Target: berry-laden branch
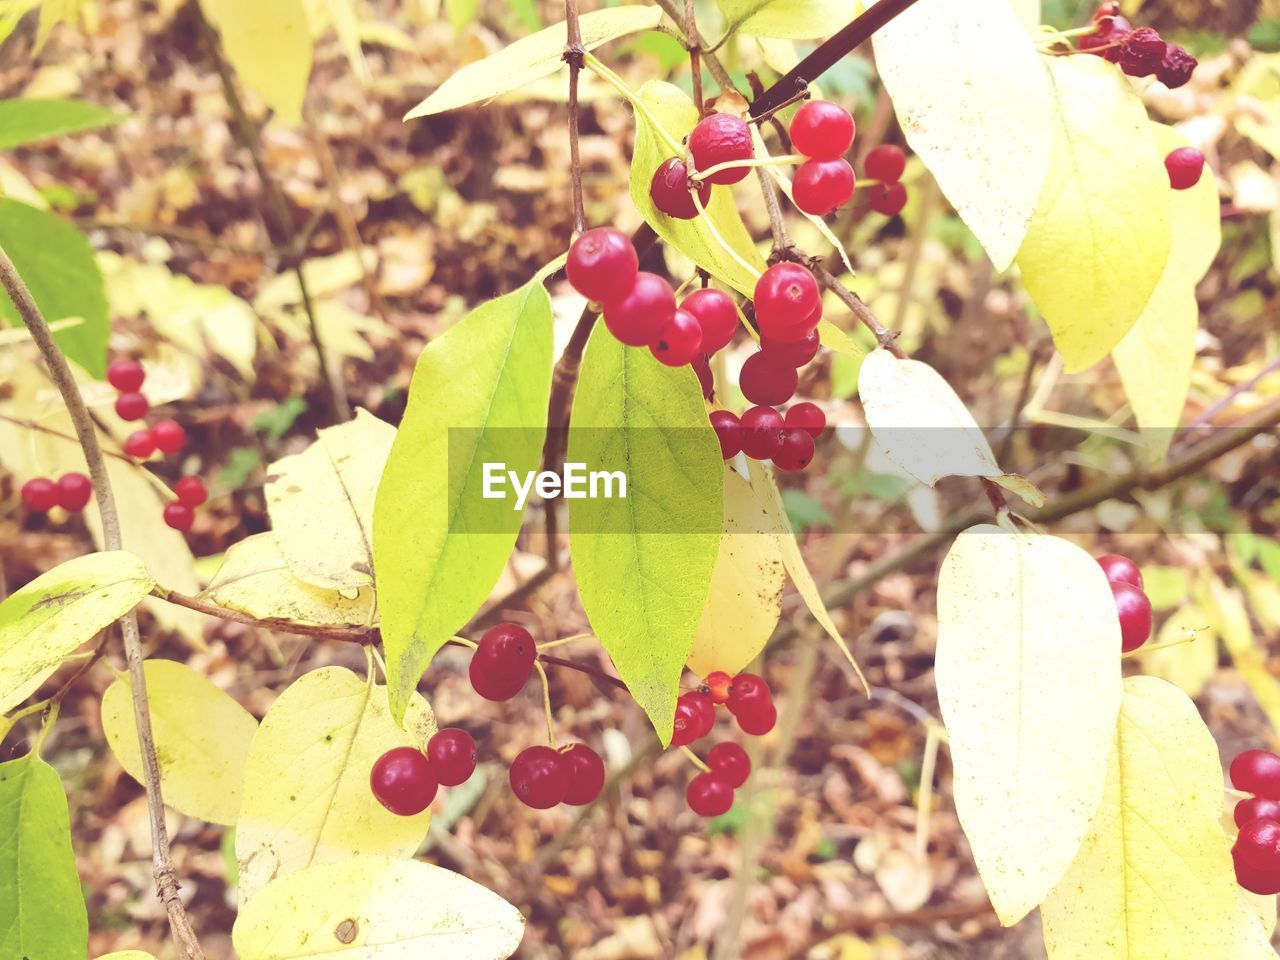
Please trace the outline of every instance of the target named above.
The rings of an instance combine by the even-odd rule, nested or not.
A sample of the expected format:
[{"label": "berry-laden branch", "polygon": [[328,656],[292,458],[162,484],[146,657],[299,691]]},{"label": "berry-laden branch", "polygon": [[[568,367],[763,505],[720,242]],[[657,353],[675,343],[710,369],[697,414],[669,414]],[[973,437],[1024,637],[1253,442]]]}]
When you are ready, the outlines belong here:
[{"label": "berry-laden branch", "polygon": [[[179,885],[172,865],[146,687],[143,653],[136,614],[132,610],[120,620],[144,775],[153,844],[153,873],[157,894],[167,910],[172,935],[184,960],[203,960],[204,955],[178,893]],[[96,429],[72,372],[34,298],[5,251],[0,246],[0,279],[41,353],[71,417],[89,471],[100,514],[104,549],[111,551],[123,549],[119,517]]]}]

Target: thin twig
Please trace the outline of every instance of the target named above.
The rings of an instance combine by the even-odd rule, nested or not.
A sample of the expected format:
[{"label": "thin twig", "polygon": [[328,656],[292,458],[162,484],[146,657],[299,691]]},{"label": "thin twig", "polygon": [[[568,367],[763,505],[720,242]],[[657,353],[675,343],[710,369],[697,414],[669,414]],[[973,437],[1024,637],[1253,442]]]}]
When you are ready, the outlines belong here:
[{"label": "thin twig", "polygon": [[685,37],[685,45],[690,58],[693,98],[700,118],[705,115],[705,102],[702,82],[700,48],[695,12],[695,0],[685,0],[683,28]]},{"label": "thin twig", "polygon": [[808,264],[818,281],[825,287],[833,292],[850,310],[854,315],[875,337],[878,345],[900,359],[907,356],[898,343],[899,333],[888,328],[880,321],[861,298],[843,284],[823,264],[811,259]]},{"label": "thin twig", "polygon": [[[73,443],[80,443],[79,438],[51,428],[31,420],[0,414],[0,421],[7,422],[19,427],[37,432]],[[103,454],[136,466],[138,462],[126,455],[104,449]]]},{"label": "thin twig", "polygon": [[579,80],[584,61],[585,49],[582,41],[577,0],[565,0],[567,32],[567,44],[563,58],[569,66],[569,124],[574,227],[574,236],[580,236],[586,229],[579,136],[580,109],[579,104]]}]

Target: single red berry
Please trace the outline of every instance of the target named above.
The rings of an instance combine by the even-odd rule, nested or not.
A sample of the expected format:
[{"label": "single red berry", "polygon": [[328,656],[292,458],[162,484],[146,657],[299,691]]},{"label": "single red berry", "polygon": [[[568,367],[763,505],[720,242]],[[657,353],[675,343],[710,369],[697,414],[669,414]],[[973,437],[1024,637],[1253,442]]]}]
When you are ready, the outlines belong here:
[{"label": "single red berry", "polygon": [[730,460],[742,450],[742,433],[740,419],[729,410],[715,410],[710,413],[709,417],[711,425],[715,432],[719,441],[723,459]]},{"label": "single red berry", "polygon": [[713,354],[728,345],[733,339],[739,326],[739,315],[733,299],[726,293],[714,288],[705,288],[696,291],[687,296],[679,307],[695,317],[701,327],[702,337],[702,353]]},{"label": "single red berry", "polygon": [[735,718],[741,730],[749,735],[756,736],[763,736],[773,729],[777,721],[777,712],[773,702],[768,702],[748,709],[744,709],[735,714]]},{"label": "single red berry", "polygon": [[143,419],[149,411],[149,403],[143,394],[136,392],[127,392],[120,394],[115,403],[115,411],[122,420],[129,421],[135,421]]},{"label": "single red berry", "polygon": [[682,695],[694,708],[699,720],[699,725],[696,732],[699,739],[710,734],[715,724],[715,704],[709,693],[699,690],[694,690]]},{"label": "single red berry", "polygon": [[732,679],[725,671],[713,671],[704,678],[704,684],[715,705],[726,704],[729,698]]},{"label": "single red berry", "polygon": [[171,454],[179,452],[186,444],[186,434],[184,429],[177,421],[170,419],[162,419],[154,424],[151,429],[157,447],[162,453]]},{"label": "single red berry", "polygon": [[370,786],[375,798],[387,809],[398,816],[413,816],[427,809],[435,797],[439,785],[427,759],[420,750],[412,747],[398,747],[386,752],[375,761],[370,774]]},{"label": "single red berry", "polygon": [[1169,44],[1165,55],[1157,71],[1157,77],[1168,89],[1177,89],[1189,82],[1198,64],[1198,60],[1192,56],[1183,48],[1175,44]]},{"label": "single red berry", "polygon": [[532,672],[537,653],[532,636],[525,628],[513,623],[501,623],[489,629],[482,637],[473,655],[469,668],[469,676],[474,689],[484,698],[496,702],[508,701],[522,690]]},{"label": "single red berry", "polygon": [[850,200],[856,187],[856,177],[850,164],[842,158],[827,161],[809,160],[796,171],[792,186],[793,199],[799,209],[812,216],[825,217]]},{"label": "single red berry", "polygon": [[692,362],[700,353],[702,335],[700,326],[696,318],[682,309],[677,309],[670,319],[662,327],[650,347],[653,356],[665,365],[673,367],[683,366]]},{"label": "single red berry", "polygon": [[714,395],[714,376],[710,366],[709,357],[704,354],[695,357],[691,364],[698,378],[704,398],[711,400]]},{"label": "single red berry", "polygon": [[572,286],[581,295],[592,301],[599,302],[633,286],[638,270],[638,256],[630,240],[623,232],[611,228],[603,227],[586,231],[572,244],[567,261],[567,275]]},{"label": "single red berry", "polygon": [[761,349],[770,356],[797,369],[811,362],[817,354],[821,345],[819,333],[816,328],[802,338],[795,340],[778,340],[765,336],[761,336]]},{"label": "single red berry", "polygon": [[1232,849],[1233,855],[1241,862],[1254,869],[1280,875],[1280,822],[1269,819],[1260,819],[1248,823],[1240,829]]},{"label": "single red berry", "polygon": [[798,428],[806,431],[815,439],[819,437],[825,428],[827,423],[825,414],[822,409],[815,404],[808,402],[802,402],[792,406],[786,413],[784,421],[787,428]]},{"label": "single red berry", "polygon": [[1120,68],[1128,75],[1136,78],[1151,76],[1156,74],[1167,53],[1167,44],[1155,29],[1144,27],[1134,31],[1123,39],[1119,60]]},{"label": "single red berry", "polygon": [[804,470],[812,461],[815,453],[815,444],[813,436],[805,429],[800,427],[787,427],[785,431],[782,447],[772,459],[776,467],[787,472],[796,472]]},{"label": "single red berry", "polygon": [[1250,892],[1262,896],[1269,896],[1280,893],[1280,871],[1273,869],[1258,869],[1245,862],[1233,849],[1233,863],[1235,875],[1239,885]]},{"label": "single red berry", "polygon": [[166,505],[163,512],[164,522],[171,528],[180,532],[187,532],[192,528],[194,521],[194,513],[190,507],[180,502],[173,502]]},{"label": "single red berry", "polygon": [[784,262],[768,268],[757,282],[754,292],[755,312],[761,335],[773,339],[784,341],[801,339],[816,328],[821,317],[821,296],[816,279],[808,269],[798,263]]},{"label": "single red berry", "polygon": [[733,677],[730,687],[728,705],[730,712],[736,714],[745,709],[751,709],[763,703],[772,703],[772,697],[767,682],[758,675],[750,673],[741,673]]},{"label": "single red berry", "polygon": [[[663,162],[654,175],[650,189],[650,199],[660,212],[676,219],[693,220],[699,215],[698,206],[694,202],[688,167],[682,159],[671,158]],[[705,182],[696,185],[697,199],[705,211],[711,200],[712,182]]]},{"label": "single red berry", "polygon": [[1275,801],[1280,801],[1280,756],[1268,751],[1255,749],[1242,752],[1233,759],[1229,771],[1231,783],[1236,789]]},{"label": "single red berry", "polygon": [[892,144],[885,144],[875,148],[868,153],[864,161],[864,170],[866,178],[887,183],[895,183],[900,181],[905,171],[906,155],[900,147]]},{"label": "single red berry", "polygon": [[124,452],[135,459],[144,460],[150,457],[157,449],[155,437],[150,429],[141,429],[130,434],[123,444]]},{"label": "single red berry", "polygon": [[33,513],[46,513],[58,504],[59,496],[59,488],[51,479],[41,477],[30,480],[23,484],[21,491],[21,499],[25,509]]},{"label": "single red berry", "polygon": [[745,749],[735,742],[722,742],[712,747],[707,756],[707,764],[713,772],[728,781],[730,785],[736,789],[744,784],[749,776],[751,769],[750,759]]},{"label": "single red berry", "polygon": [[755,406],[747,410],[740,418],[742,446],[742,450],[750,458],[761,461],[771,459],[781,448],[784,437],[784,417],[770,406]]},{"label": "single red berry", "polygon": [[534,746],[526,749],[517,756],[509,771],[509,780],[512,791],[522,803],[535,809],[549,809],[564,801],[568,793],[569,785],[568,767],[558,752],[547,746]]},{"label": "single red berry", "polygon": [[1268,819],[1280,821],[1280,802],[1269,798],[1255,796],[1238,802],[1235,807],[1233,813],[1234,820],[1238,828],[1242,828],[1249,823],[1261,819]]},{"label": "single red berry", "polygon": [[62,475],[58,481],[58,505],[68,512],[76,513],[82,511],[86,507],[93,495],[93,488],[90,479],[82,473],[73,472]]},{"label": "single red berry", "polygon": [[118,360],[109,364],[107,370],[107,380],[119,393],[134,393],[140,391],[145,380],[145,372],[142,365],[132,360]]},{"label": "single red berry", "polygon": [[723,815],[732,808],[734,797],[734,787],[723,777],[713,772],[700,774],[692,779],[687,787],[686,800],[691,810],[699,816],[708,818]]},{"label": "single red berry", "polygon": [[583,806],[595,800],[603,789],[606,773],[604,762],[593,749],[584,743],[575,743],[561,749],[560,756],[567,773],[568,785],[563,802],[573,806]]},{"label": "single red berry", "polygon": [[1202,152],[1192,147],[1183,147],[1173,151],[1165,158],[1165,165],[1169,175],[1171,186],[1174,190],[1188,190],[1200,182],[1205,166],[1205,158]]},{"label": "single red berry", "polygon": [[181,478],[174,486],[173,491],[179,502],[193,508],[197,507],[205,503],[208,498],[208,493],[203,481],[197,476],[191,475]]},{"label": "single red berry", "polygon": [[[694,166],[697,171],[704,171],[723,163],[751,159],[755,153],[748,124],[741,118],[722,113],[713,113],[701,120],[691,133],[688,143]],[[705,179],[711,184],[727,185],[739,182],[749,175],[751,169],[744,167],[720,171]]]},{"label": "single red berry", "polygon": [[807,157],[822,161],[839,159],[848,151],[855,137],[856,127],[854,120],[849,112],[836,104],[825,101],[811,101],[800,108],[792,119],[790,127],[790,137],[795,150]]},{"label": "single red berry", "polygon": [[1097,562],[1102,568],[1109,582],[1122,582],[1130,584],[1141,590],[1144,586],[1143,578],[1140,570],[1136,563],[1130,559],[1121,555],[1104,555],[1097,558]]},{"label": "single red berry", "polygon": [[647,346],[676,312],[675,294],[669,283],[663,278],[651,273],[642,271],[637,274],[634,285],[618,299],[606,300],[603,305],[605,324],[613,335],[621,342],[629,346]]},{"label": "single red berry", "polygon": [[686,746],[706,735],[714,724],[714,705],[709,694],[694,691],[680,695],[676,703],[673,732],[671,746]]},{"label": "single red berry", "polygon": [[754,404],[767,406],[784,404],[791,399],[797,389],[798,379],[796,368],[789,363],[776,359],[774,355],[761,350],[747,358],[740,372],[739,386],[746,399]]},{"label": "single red berry", "polygon": [[426,755],[436,780],[443,786],[456,786],[466,781],[474,772],[476,764],[476,746],[472,737],[465,731],[458,728],[444,728],[435,733],[427,742]]},{"label": "single red berry", "polygon": [[1145,592],[1129,583],[1112,582],[1111,587],[1119,616],[1122,639],[1122,651],[1127,653],[1138,649],[1149,639],[1152,629],[1152,606]]},{"label": "single red berry", "polygon": [[904,209],[908,199],[908,192],[906,186],[900,183],[876,185],[872,187],[870,204],[873,210],[883,215],[892,217],[898,215]]}]

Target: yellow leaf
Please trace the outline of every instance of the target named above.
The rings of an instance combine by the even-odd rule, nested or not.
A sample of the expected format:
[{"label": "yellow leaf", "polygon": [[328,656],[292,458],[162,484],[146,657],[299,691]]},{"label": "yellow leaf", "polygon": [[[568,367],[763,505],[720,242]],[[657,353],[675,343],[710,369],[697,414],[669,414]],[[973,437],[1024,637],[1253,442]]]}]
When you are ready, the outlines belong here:
[{"label": "yellow leaf", "polygon": [[1214,607],[1214,622],[1238,672],[1249,687],[1275,730],[1280,731],[1280,682],[1268,669],[1264,652],[1255,642],[1250,618],[1239,590],[1229,588],[1215,576],[1211,576],[1208,585]]},{"label": "yellow leaf", "polygon": [[699,677],[718,669],[733,675],[745,668],[763,649],[778,622],[786,573],[779,535],[761,526],[768,509],[751,485],[732,469],[725,467],[725,528],[711,581],[708,600],[696,632],[687,666]]},{"label": "yellow leaf", "polygon": [[144,951],[134,950],[116,951],[100,957],[97,960],[155,960],[153,955]]},{"label": "yellow leaf", "polygon": [[236,840],[241,905],[250,901],[269,881],[313,866],[347,859],[359,854],[412,855],[425,835],[431,818],[429,810],[411,818],[390,814],[371,794],[368,777],[375,760],[390,748],[423,745],[437,727],[427,702],[416,693],[411,697],[403,730],[391,717],[385,686],[368,684],[346,668],[331,667],[309,672],[286,689],[265,716],[249,751]]},{"label": "yellow leaf", "polygon": [[362,856],[341,862],[315,867],[274,882],[240,912],[233,929],[233,945],[241,960],[300,960],[304,958],[411,960],[433,957],[443,960],[502,960],[517,950],[524,933],[524,917],[501,897],[463,876],[432,864],[374,856]]},{"label": "yellow leaf", "polygon": [[1011,0],[1011,4],[1015,12],[1028,30],[1035,31],[1039,28],[1042,19],[1041,0]]},{"label": "yellow leaf", "polygon": [[1140,656],[1142,667],[1145,672],[1174,684],[1191,697],[1198,696],[1211,676],[1216,672],[1218,664],[1218,635],[1213,626],[1213,618],[1193,603],[1188,603],[1177,610],[1165,621],[1151,646],[1187,640],[1188,636],[1194,636],[1193,640],[1160,650],[1144,649]]},{"label": "yellow leaf", "polygon": [[922,0],[875,34],[874,46],[878,70],[890,95],[911,148],[921,157],[944,193],[985,248],[997,269],[1005,270],[1013,260],[1031,222],[1049,171],[1054,106],[1052,92],[1031,37],[1008,3],[956,3],[945,0]]},{"label": "yellow leaf", "polygon": [[279,552],[295,576],[315,586],[335,590],[363,589],[373,585],[372,520],[375,494],[396,433],[394,428],[361,409],[353,421],[319,431],[317,441],[301,453],[284,458],[270,465],[264,491]]},{"label": "yellow leaf", "polygon": [[1044,57],[1055,95],[1052,163],[1032,222],[1017,258],[1025,287],[1049,325],[1068,372],[1078,372],[1101,360],[1123,339],[1145,309],[1170,257],[1170,184],[1145,107],[1119,69],[1100,58],[1088,56]]},{"label": "yellow leaf", "polygon": [[863,6],[861,0],[718,0],[727,21],[741,25],[737,28],[742,34],[771,38],[796,39],[817,39],[834,34],[862,12]]},{"label": "yellow leaf", "polygon": [[225,55],[247,88],[267,102],[285,123],[297,124],[301,121],[303,104],[312,63],[312,43],[304,0],[200,0],[205,15],[220,34]]},{"label": "yellow leaf", "polygon": [[1011,534],[995,526],[976,526],[958,536],[939,573],[936,676],[939,701],[953,758],[955,805],[995,911],[1004,925],[1016,923],[1043,900],[1073,860],[1101,799],[1106,773],[1106,760],[1122,695],[1120,668],[1121,637],[1110,587],[1098,564],[1083,549],[1057,537]]},{"label": "yellow leaf", "polygon": [[132,554],[118,551],[85,555],[58,565],[13,593],[0,604],[0,715],[23,701],[53,674],[69,654],[134,607],[155,585],[141,561]]},{"label": "yellow leaf", "polygon": [[1222,773],[1216,744],[1187,695],[1161,679],[1140,676],[1126,680],[1123,704],[1112,740],[1104,800],[1074,863],[1041,908],[1049,960],[1140,960],[1195,957],[1252,960],[1276,957],[1257,917],[1237,891],[1229,851],[1230,841],[1221,829]]},{"label": "yellow leaf", "polygon": [[[165,803],[180,812],[213,823],[232,825],[238,816],[246,758],[258,723],[242,706],[207,678],[182,664],[166,660],[150,660],[144,664],[153,732]],[[131,687],[127,674],[114,682],[104,693],[101,712],[104,732],[111,749],[125,770],[136,780],[143,783],[143,769],[135,723]]]}]

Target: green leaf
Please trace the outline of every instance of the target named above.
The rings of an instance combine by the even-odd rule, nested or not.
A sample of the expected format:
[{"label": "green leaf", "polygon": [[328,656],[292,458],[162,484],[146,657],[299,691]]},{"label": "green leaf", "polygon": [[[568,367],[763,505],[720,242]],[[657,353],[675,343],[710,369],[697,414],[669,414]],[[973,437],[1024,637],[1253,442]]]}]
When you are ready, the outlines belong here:
[{"label": "green leaf", "polygon": [[92,104],[68,100],[24,99],[0,100],[0,149],[7,149],[57,136],[112,125],[123,121],[124,116]]},{"label": "green leaf", "polygon": [[245,85],[273,108],[284,122],[295,125],[301,121],[303,102],[312,65],[312,40],[304,0],[200,0],[204,14],[219,33],[226,56]]},{"label": "green leaf", "polygon": [[88,952],[88,921],[72,846],[66,796],[56,771],[34,754],[0,765],[0,957],[39,960],[82,960]]},{"label": "green leaf", "polygon": [[[563,21],[511,44],[492,55],[462,68],[449,77],[440,87],[405,116],[405,120],[429,116],[490,99],[524,87],[565,67],[562,57],[567,41],[567,27]],[[655,5],[626,5],[584,14],[579,19],[584,48],[589,51],[619,37],[655,27],[662,19],[662,10]]]},{"label": "green leaf", "polygon": [[137,556],[124,552],[91,553],[59,565],[15,592],[0,605],[0,714],[27,698],[59,667],[67,655],[135,606],[156,585]]},{"label": "green leaf", "polygon": [[539,276],[515,292],[481,306],[422,350],[412,382],[407,407],[376,496],[373,526],[373,551],[393,713],[400,717],[430,658],[474,613],[495,584],[514,545],[523,514],[505,500],[481,498],[484,462],[496,462],[522,474],[538,468],[545,431],[552,372],[553,325],[550,301]]},{"label": "green leaf", "polygon": [[[102,379],[105,375],[109,320],[103,279],[86,238],[71,224],[55,216],[14,200],[0,198],[0,245],[11,258],[48,322],[76,317],[83,322],[54,333],[55,340],[64,353],[95,378]],[[20,316],[8,296],[0,297],[0,316],[14,323],[21,323]]]},{"label": "green leaf", "polygon": [[[691,98],[678,88],[665,82],[653,81],[641,88],[635,105],[637,132],[632,162],[631,183],[632,200],[641,214],[661,238],[716,278],[748,296],[752,295],[757,278],[766,266],[743,222],[730,188],[714,185],[706,216],[687,221],[675,219],[659,212],[653,204],[649,193],[654,173],[665,160],[677,154],[672,145],[681,143],[697,123],[698,114]],[[750,267],[743,267],[715,237],[716,232]]]},{"label": "green leaf", "polygon": [[645,350],[625,348],[599,324],[589,342],[575,398],[566,461],[585,464],[588,470],[621,471],[627,476],[626,498],[570,500],[571,553],[582,602],[592,626],[634,699],[647,712],[664,745],[670,741],[679,682],[708,594],[723,528],[723,461],[707,416],[696,376],[689,367],[666,368]]},{"label": "green leaf", "polygon": [[739,31],[745,34],[770,38],[795,39],[816,39],[834,34],[863,11],[862,0],[719,0],[719,4],[729,24],[740,24]]}]

